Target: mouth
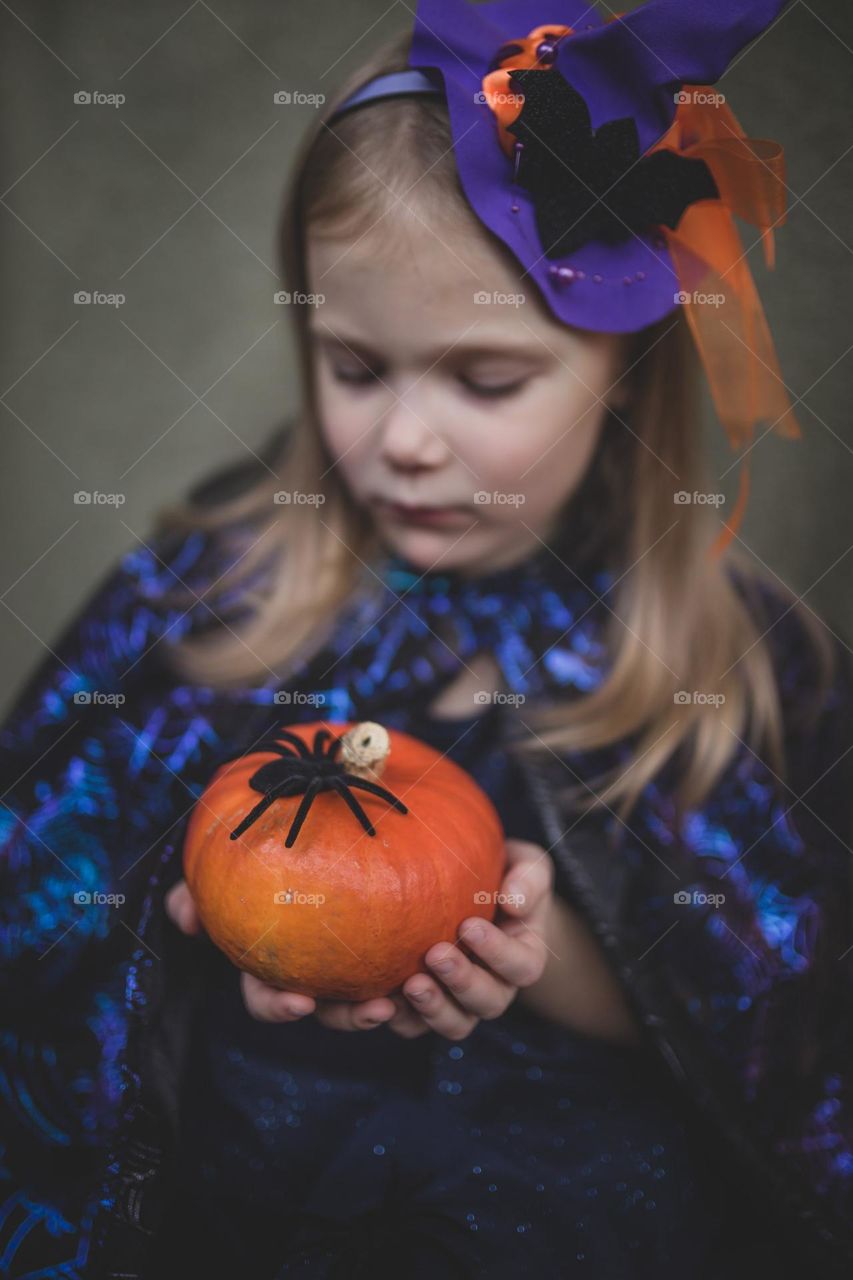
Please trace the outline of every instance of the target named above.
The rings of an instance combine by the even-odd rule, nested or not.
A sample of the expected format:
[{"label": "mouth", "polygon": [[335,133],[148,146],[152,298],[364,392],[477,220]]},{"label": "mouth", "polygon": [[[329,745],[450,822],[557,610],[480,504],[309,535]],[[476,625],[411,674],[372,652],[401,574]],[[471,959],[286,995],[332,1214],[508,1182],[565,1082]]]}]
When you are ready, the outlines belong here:
[{"label": "mouth", "polygon": [[434,527],[455,526],[468,523],[471,517],[467,508],[462,506],[434,506],[416,505],[389,501],[381,498],[375,498],[374,503],[381,512],[399,523],[424,527]]}]

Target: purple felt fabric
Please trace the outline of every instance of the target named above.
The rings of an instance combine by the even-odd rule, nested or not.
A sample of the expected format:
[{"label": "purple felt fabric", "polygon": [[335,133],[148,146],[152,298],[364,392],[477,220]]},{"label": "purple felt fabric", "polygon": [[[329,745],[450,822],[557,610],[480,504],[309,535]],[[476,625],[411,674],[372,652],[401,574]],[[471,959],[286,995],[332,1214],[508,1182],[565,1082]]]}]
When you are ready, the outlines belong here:
[{"label": "purple felt fabric", "polygon": [[[594,129],[609,120],[630,116],[635,120],[643,153],[669,128],[675,113],[674,93],[684,84],[714,84],[739,51],[770,25],[783,7],[782,0],[653,0],[614,23],[605,21],[594,7],[571,1],[543,5],[539,0],[500,0],[475,6],[466,0],[421,0],[416,16],[409,66],[439,71],[444,82],[460,180],[470,204],[483,223],[511,250],[525,271],[521,281],[533,281],[559,320],[585,329],[614,332],[634,332],[674,311],[679,281],[664,242],[655,232],[644,236],[626,230],[626,240],[612,245],[592,240],[562,260],[547,259],[537,231],[534,205],[529,193],[513,183],[513,165],[499,145],[497,123],[487,103],[478,100],[483,80],[503,45],[548,22],[573,27],[577,33],[560,43],[555,69],[586,99]],[[554,280],[552,266],[568,266],[585,274],[569,283]]]}]

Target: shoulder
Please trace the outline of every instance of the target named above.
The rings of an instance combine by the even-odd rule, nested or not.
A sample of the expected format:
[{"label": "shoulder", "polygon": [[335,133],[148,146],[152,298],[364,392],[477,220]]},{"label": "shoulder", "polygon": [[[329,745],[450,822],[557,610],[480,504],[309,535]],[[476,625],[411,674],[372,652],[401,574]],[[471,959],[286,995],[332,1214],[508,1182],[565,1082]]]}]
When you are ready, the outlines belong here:
[{"label": "shoulder", "polygon": [[848,855],[853,839],[853,651],[837,621],[821,615],[782,583],[763,574],[739,574],[737,582],[771,660],[780,703],[786,766],[784,805],[796,811],[798,826],[820,844],[829,839],[840,853]]},{"label": "shoulder", "polygon": [[739,566],[731,570],[732,581],[744,602],[757,629],[759,642],[765,646],[771,660],[788,733],[813,732],[819,721],[850,700],[853,689],[853,651],[839,623],[811,607],[788,586],[768,573]]}]

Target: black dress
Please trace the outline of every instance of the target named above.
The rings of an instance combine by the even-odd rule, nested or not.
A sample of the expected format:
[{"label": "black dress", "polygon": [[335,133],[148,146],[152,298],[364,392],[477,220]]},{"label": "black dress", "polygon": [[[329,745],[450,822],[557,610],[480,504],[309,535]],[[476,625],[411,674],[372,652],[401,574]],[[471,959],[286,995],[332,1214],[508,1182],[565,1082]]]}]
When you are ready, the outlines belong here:
[{"label": "black dress", "polygon": [[[470,1036],[457,1044],[432,1033],[405,1041],[383,1025],[369,1032],[343,1033],[327,1029],[310,1016],[291,1024],[265,1024],[252,1019],[242,1003],[238,972],[218,950],[209,946],[204,994],[198,1010],[182,1108],[181,1192],[161,1235],[155,1275],[223,1275],[331,1277],[384,1276],[448,1277],[589,1276],[596,1280],[724,1275],[708,1254],[721,1214],[692,1156],[688,1119],[681,1103],[645,1050],[613,1046],[559,1027],[514,1003],[504,1016],[478,1025]],[[410,729],[467,768],[493,797],[508,835],[547,844],[506,754],[496,749],[491,713],[459,719],[420,718]]]}]

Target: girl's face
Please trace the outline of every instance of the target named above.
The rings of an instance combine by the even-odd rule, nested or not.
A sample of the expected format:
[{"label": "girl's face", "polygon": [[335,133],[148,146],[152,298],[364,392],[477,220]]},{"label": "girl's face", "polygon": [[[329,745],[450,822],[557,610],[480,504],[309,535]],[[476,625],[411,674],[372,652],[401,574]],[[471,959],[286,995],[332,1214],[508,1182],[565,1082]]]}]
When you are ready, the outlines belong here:
[{"label": "girl's face", "polygon": [[520,282],[482,236],[451,239],[412,219],[402,247],[377,244],[376,233],[358,243],[309,237],[307,263],[310,291],[323,297],[310,316],[314,377],[321,427],[329,452],[353,496],[370,510],[382,542],[422,570],[437,567],[473,574],[507,566],[526,557],[555,531],[564,506],[578,486],[594,453],[608,405],[621,406],[619,337],[567,328],[549,315],[530,283]]}]

